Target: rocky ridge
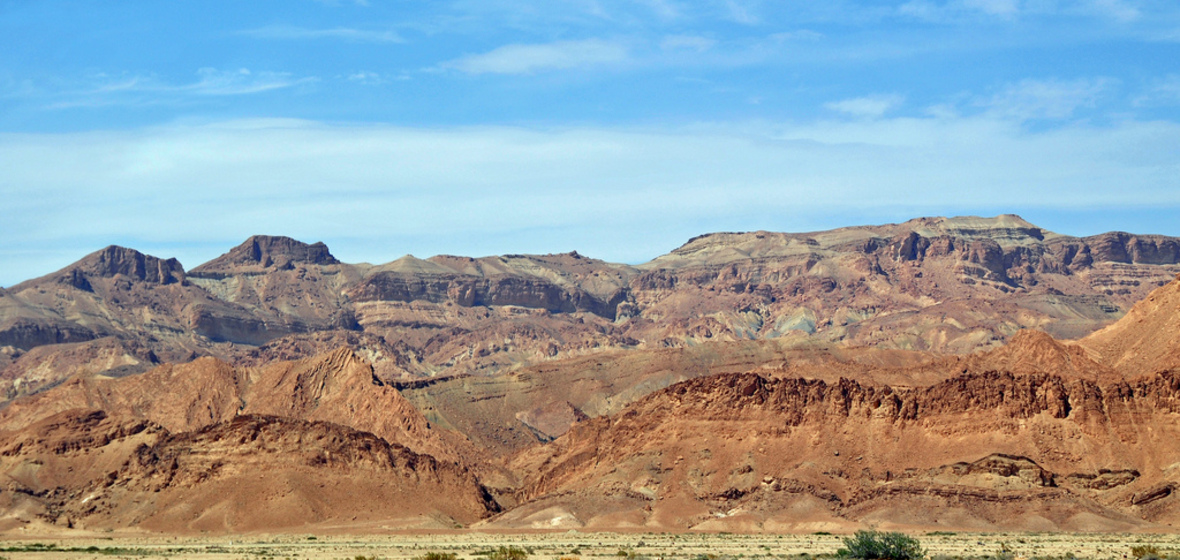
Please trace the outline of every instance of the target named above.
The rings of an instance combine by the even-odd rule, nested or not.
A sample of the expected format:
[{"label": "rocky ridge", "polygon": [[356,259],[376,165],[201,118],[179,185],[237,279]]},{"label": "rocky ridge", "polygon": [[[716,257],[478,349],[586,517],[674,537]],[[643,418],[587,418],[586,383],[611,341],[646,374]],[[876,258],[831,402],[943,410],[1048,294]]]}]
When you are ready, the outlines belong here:
[{"label": "rocky ridge", "polygon": [[[651,529],[796,530],[851,527],[864,523],[984,530],[1125,530],[1180,522],[1180,503],[1172,496],[1179,482],[1180,373],[1172,360],[1176,345],[1131,364],[1121,359],[1123,349],[1156,335],[1180,313],[1180,278],[1152,293],[1116,324],[1077,343],[1061,343],[1040,332],[1023,334],[1004,347],[967,358],[942,358],[915,368],[942,367],[942,379],[928,384],[887,385],[857,381],[854,367],[834,381],[785,375],[779,371],[716,374],[683,381],[637,400],[619,413],[578,422],[552,443],[521,451],[512,458],[513,469],[525,474],[520,489],[522,504],[491,522],[502,527],[603,527],[623,524]],[[1112,356],[1101,355],[1103,347],[1119,350]]]},{"label": "rocky ridge", "polygon": [[[61,271],[6,289],[0,299],[0,381],[9,395],[28,394],[62,380],[29,374],[51,354],[31,349],[62,344],[92,345],[94,350],[73,352],[73,356],[100,355],[107,336],[152,353],[126,353],[149,367],[162,361],[179,362],[206,355],[241,364],[290,357],[291,347],[324,353],[343,340],[355,341],[386,381],[470,375],[494,376],[505,369],[614,351],[683,348],[714,341],[774,340],[802,336],[816,343],[961,353],[998,346],[1016,331],[1035,327],[1062,339],[1082,336],[1109,324],[1133,304],[1180,270],[1177,239],[1117,233],[1081,238],[1057,235],[1010,215],[993,218],[924,218],[896,224],[797,234],[763,232],[710,234],[696,238],[668,254],[638,266],[612,264],[578,255],[511,255],[478,258],[439,256],[424,260],[408,256],[385,265],[343,264],[322,243],[306,244],[286,237],[257,236],[186,273],[178,263],[117,247],[106,248]],[[68,371],[101,371],[104,357],[67,367]]]}]

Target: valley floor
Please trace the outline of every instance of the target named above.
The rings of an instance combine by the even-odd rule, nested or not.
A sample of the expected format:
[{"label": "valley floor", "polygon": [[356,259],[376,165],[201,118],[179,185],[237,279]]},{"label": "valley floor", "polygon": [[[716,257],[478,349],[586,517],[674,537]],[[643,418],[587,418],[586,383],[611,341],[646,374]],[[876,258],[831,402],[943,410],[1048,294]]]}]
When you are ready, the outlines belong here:
[{"label": "valley floor", "polygon": [[[413,559],[429,552],[455,553],[460,560],[479,560],[487,557],[481,553],[502,546],[516,546],[530,551],[529,560],[583,559],[588,560],[624,559],[749,559],[753,560],[800,559],[834,554],[842,544],[842,535],[817,534],[755,535],[716,533],[588,533],[576,532],[511,534],[470,532],[368,536],[312,535],[205,537],[130,536],[14,539],[12,535],[0,539],[0,556],[10,559],[139,558],[188,558],[205,560],[251,558],[354,559],[358,558]],[[1132,559],[1132,546],[1155,546],[1162,558],[1180,553],[1180,534],[1029,533],[914,533],[931,559],[978,558],[1019,560],[1041,558]]]}]

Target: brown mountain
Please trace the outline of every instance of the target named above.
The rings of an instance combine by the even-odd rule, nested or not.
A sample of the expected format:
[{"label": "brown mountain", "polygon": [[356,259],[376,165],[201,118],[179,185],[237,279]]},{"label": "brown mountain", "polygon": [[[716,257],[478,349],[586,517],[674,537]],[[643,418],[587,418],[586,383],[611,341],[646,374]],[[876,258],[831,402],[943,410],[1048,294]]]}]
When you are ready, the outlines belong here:
[{"label": "brown mountain", "polygon": [[285,529],[305,530],[318,524],[347,522],[377,528],[445,528],[478,520],[499,508],[471,473],[454,464],[439,461],[367,433],[326,422],[311,422],[268,416],[243,416],[178,435],[146,420],[121,420],[102,411],[71,410],[47,418],[24,429],[0,434],[0,468],[8,476],[0,497],[7,511],[4,529],[45,521],[72,528],[112,528],[133,527],[171,532],[233,532]]},{"label": "brown mountain", "polygon": [[[1043,333],[1024,332],[1002,347],[966,356],[891,350],[779,345],[779,341],[715,342],[694,347],[617,353],[601,366],[585,355],[572,370],[553,362],[495,378],[472,377],[443,382],[423,381],[424,389],[452,383],[449,393],[491,382],[516,384],[471,417],[474,444],[430,422],[348,348],[309,359],[245,367],[207,358],[118,378],[84,375],[40,394],[16,399],[0,413],[0,466],[11,480],[0,495],[9,528],[40,520],[61,526],[122,527],[133,523],[158,531],[242,531],[346,524],[358,531],[386,527],[440,527],[475,523],[492,528],[566,528],[672,530],[840,530],[867,525],[950,530],[1153,530],[1179,522],[1180,376],[1165,365],[1175,352],[1158,352],[1161,358],[1123,371],[1090,340],[1064,344]],[[1156,291],[1097,339],[1120,351],[1180,316],[1180,278]],[[490,419],[514,410],[513,419],[538,443],[519,445],[502,472],[491,457],[496,430],[479,429],[478,413]],[[634,384],[626,391],[610,389],[622,405],[593,400],[611,380]]]},{"label": "brown mountain", "polygon": [[1134,306],[1123,319],[1080,340],[1079,345],[1096,355],[1103,364],[1127,376],[1152,374],[1180,368],[1180,314],[1175,311],[1180,308],[1180,283],[1174,282],[1154,291],[1146,298]]},{"label": "brown mountain", "polygon": [[40,394],[14,401],[0,412],[0,429],[18,430],[50,416],[72,410],[101,410],[115,417],[150,421],[176,433],[189,432],[231,420],[242,414],[273,415],[303,420],[341,423],[447,461],[458,461],[461,453],[471,451],[463,436],[431,427],[423,415],[391,387],[374,377],[373,368],[345,347],[330,353],[292,362],[273,362],[261,367],[236,367],[210,356],[179,365],[164,364],[142,374],[116,378],[105,376],[82,376]]},{"label": "brown mountain", "polygon": [[[757,368],[822,371],[833,380],[848,366],[887,384],[917,373],[909,367],[925,362],[924,379],[949,365],[925,353],[959,353],[967,370],[984,368],[970,352],[997,347],[1021,329],[1040,329],[1061,338],[1083,335],[1105,326],[1178,271],[1176,239],[1115,233],[1079,239],[1055,234],[1010,215],[993,218],[923,218],[904,223],[808,233],[721,233],[697,237],[667,255],[638,266],[612,264],[578,255],[512,255],[478,258],[442,256],[424,260],[408,256],[382,266],[340,263],[323,243],[307,244],[285,237],[257,236],[187,273],[177,263],[112,246],[58,272],[0,293],[0,387],[9,398],[41,391],[76,375],[122,376],[207,355],[243,367],[304,358],[347,345],[372,364],[379,380],[397,385],[438,424],[459,429],[497,453],[513,451],[561,434],[576,411],[593,416],[612,413],[651,391],[701,374]],[[1112,371],[1110,364],[1088,365],[1087,378]],[[569,391],[562,379],[576,381]]]},{"label": "brown mountain", "polygon": [[[176,362],[207,354],[240,363],[288,357],[292,346],[323,353],[356,331],[368,335],[359,349],[387,380],[462,375],[495,375],[505,369],[607,351],[683,347],[711,341],[771,340],[801,332],[814,342],[947,352],[968,352],[997,345],[1022,328],[1038,328],[1060,337],[1079,337],[1102,327],[1180,270],[1180,244],[1173,238],[1112,233],[1082,239],[1054,234],[1010,215],[993,218],[925,218],[894,225],[859,227],[812,233],[722,233],[698,237],[667,255],[638,266],[613,264],[577,255],[403,258],[381,266],[341,264],[322,243],[307,244],[285,237],[257,236],[187,273],[176,263],[115,246],[102,250],[59,272],[14,286],[0,296],[0,368],[10,368],[34,347],[114,337],[150,350],[159,360]],[[35,375],[7,393],[24,394],[62,379]],[[43,362],[29,358],[4,375],[12,384]],[[77,365],[82,370],[97,370],[101,361]]]},{"label": "brown mountain", "polygon": [[[1179,484],[1180,374],[1169,365],[1177,349],[1172,332],[1159,331],[1180,317],[1179,278],[1156,291],[1118,323],[1076,345],[1058,343],[1042,333],[1019,336],[1005,347],[976,356],[936,359],[913,368],[918,373],[943,365],[943,379],[930,383],[895,385],[868,383],[846,377],[833,381],[751,373],[720,374],[684,381],[644,397],[617,414],[577,423],[555,442],[517,453],[511,465],[522,474],[521,505],[492,521],[503,527],[641,527],[649,529],[790,530],[851,527],[862,523],[981,530],[1119,530],[1180,523],[1180,501],[1173,495]],[[1125,367],[1128,344],[1142,340],[1165,346],[1148,358],[1131,362],[1136,377],[1123,379],[1102,364]],[[1101,355],[1099,348],[1114,349],[1113,355]]]}]

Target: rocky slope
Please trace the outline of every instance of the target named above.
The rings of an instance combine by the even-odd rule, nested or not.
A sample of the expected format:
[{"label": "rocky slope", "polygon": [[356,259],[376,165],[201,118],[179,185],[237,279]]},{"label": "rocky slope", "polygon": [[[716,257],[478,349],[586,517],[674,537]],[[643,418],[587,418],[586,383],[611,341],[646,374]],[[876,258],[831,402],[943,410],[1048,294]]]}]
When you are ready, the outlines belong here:
[{"label": "rocky slope", "polygon": [[1127,376],[1151,374],[1180,367],[1180,313],[1175,312],[1180,306],[1180,283],[1174,282],[1154,291],[1146,298],[1135,305],[1123,319],[1080,340],[1079,345],[1092,353],[1105,365]]},{"label": "rocky slope", "polygon": [[[17,398],[0,411],[0,469],[9,481],[0,487],[0,531],[39,522],[86,528],[140,527],[167,532],[285,530],[346,525],[356,530],[477,526],[493,529],[592,529],[770,531],[848,530],[866,525],[922,530],[1159,530],[1180,522],[1180,373],[1175,366],[1174,320],[1180,313],[1180,278],[1150,293],[1120,321],[1082,341],[1062,342],[1042,332],[1021,331],[1003,346],[962,356],[892,349],[834,348],[805,335],[657,349],[605,352],[538,364],[503,375],[388,382],[348,347],[303,360],[237,365],[210,357],[118,377],[84,373],[38,394]],[[1140,342],[1165,347],[1128,361]]]},{"label": "rocky slope", "polygon": [[0,468],[7,480],[0,492],[5,512],[0,525],[10,530],[42,519],[64,527],[97,529],[131,527],[172,532],[237,532],[265,530],[300,529],[344,521],[390,528],[446,528],[484,518],[499,508],[471,473],[453,463],[441,462],[369,434],[335,424],[266,416],[239,416],[230,421],[211,424],[197,431],[177,434],[146,420],[129,420],[100,411],[74,410],[60,413],[20,430],[0,432]]},{"label": "rocky slope", "polygon": [[118,378],[103,376],[82,376],[35,396],[16,400],[0,411],[0,429],[19,430],[52,415],[72,410],[100,410],[115,417],[149,421],[175,433],[189,432],[232,420],[242,414],[272,415],[303,420],[341,423],[440,459],[456,463],[465,454],[468,461],[479,457],[463,436],[431,426],[424,416],[392,387],[375,378],[372,368],[350,349],[342,348],[330,353],[295,361],[270,363],[262,367],[236,367],[209,356],[184,364],[159,366],[142,374]]},{"label": "rocky slope", "polygon": [[618,415],[581,422],[553,443],[516,456],[513,467],[528,475],[522,491],[527,503],[497,520],[498,525],[515,527],[631,525],[653,529],[703,529],[726,530],[831,528],[873,523],[984,530],[1115,530],[1180,522],[1180,510],[1171,494],[1179,480],[1180,380],[1174,372],[1109,386],[1044,374],[993,373],[956,376],[929,387],[901,388],[842,380],[831,384],[819,380],[767,378],[756,374],[723,374],[686,381],[645,397]]},{"label": "rocky slope", "polygon": [[[645,396],[618,413],[579,422],[552,443],[521,451],[511,464],[524,477],[519,496],[525,502],[492,522],[503,527],[643,527],[648,529],[799,530],[852,527],[862,523],[978,530],[1122,530],[1180,523],[1180,503],[1174,495],[1180,480],[1180,370],[1175,369],[1175,330],[1162,330],[1180,317],[1179,278],[1152,293],[1121,321],[1080,342],[1063,344],[1042,333],[1024,333],[1002,348],[970,356],[939,357],[897,369],[915,374],[901,385],[870,382],[849,366],[838,380],[792,375],[785,370],[711,375],[684,381]],[[1161,344],[1156,352],[1129,362],[1124,357],[1140,342]]]}]

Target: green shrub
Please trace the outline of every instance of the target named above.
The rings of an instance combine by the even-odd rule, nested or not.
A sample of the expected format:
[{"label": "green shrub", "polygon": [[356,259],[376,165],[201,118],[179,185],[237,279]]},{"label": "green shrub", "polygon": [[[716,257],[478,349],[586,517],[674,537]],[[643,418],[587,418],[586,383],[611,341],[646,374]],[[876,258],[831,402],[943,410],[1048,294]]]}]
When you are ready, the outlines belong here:
[{"label": "green shrub", "polygon": [[415,558],[417,560],[457,560],[458,557],[456,553],[429,552]]},{"label": "green shrub", "polygon": [[500,547],[488,555],[488,560],[526,560],[529,554],[525,549],[520,548],[513,546],[500,546]]},{"label": "green shrub", "polygon": [[857,532],[854,536],[843,539],[845,547],[841,549],[836,553],[842,557],[866,560],[917,560],[925,557],[925,553],[921,548],[918,540],[898,532],[879,532],[875,530]]}]

